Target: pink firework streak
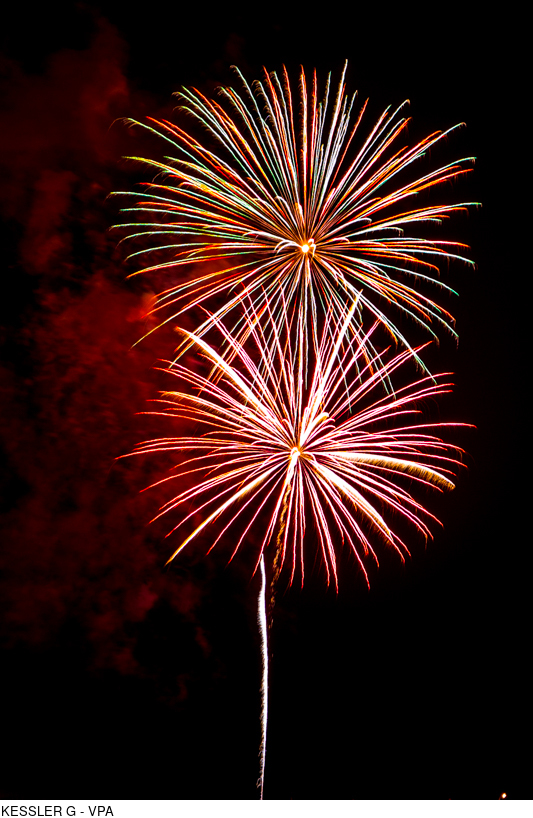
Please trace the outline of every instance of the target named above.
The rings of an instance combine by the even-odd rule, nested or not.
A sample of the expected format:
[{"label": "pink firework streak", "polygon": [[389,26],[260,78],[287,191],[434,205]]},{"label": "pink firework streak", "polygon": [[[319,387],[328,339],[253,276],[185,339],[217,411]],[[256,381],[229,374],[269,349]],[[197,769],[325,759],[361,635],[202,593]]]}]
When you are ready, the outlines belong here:
[{"label": "pink firework streak", "polygon": [[151,440],[138,445],[135,454],[170,451],[195,454],[184,458],[176,472],[160,483],[193,475],[194,483],[163,506],[158,517],[188,505],[193,507],[170,533],[176,532],[200,513],[203,521],[186,536],[168,561],[172,560],[209,525],[219,520],[223,525],[212,548],[238,519],[246,522],[232,554],[233,557],[260,516],[268,514],[268,522],[258,555],[258,563],[269,544],[276,541],[280,569],[289,561],[291,583],[298,568],[303,583],[306,521],[312,520],[328,577],[337,583],[336,541],[348,544],[368,580],[364,562],[369,555],[378,561],[371,540],[375,535],[404,558],[410,551],[386,520],[395,513],[408,521],[424,538],[430,537],[429,522],[436,519],[411,495],[411,486],[430,486],[439,490],[455,488],[451,478],[461,450],[430,433],[432,428],[461,424],[423,424],[410,422],[420,411],[414,404],[450,390],[450,384],[441,382],[442,377],[423,377],[389,395],[383,396],[383,381],[412,357],[404,350],[381,365],[366,356],[369,333],[357,340],[348,331],[356,306],[355,302],[341,323],[330,317],[326,319],[312,372],[306,370],[303,353],[305,333],[301,325],[292,341],[288,333],[281,337],[274,322],[267,333],[251,306],[244,315],[249,342],[253,340],[254,351],[234,339],[218,321],[218,326],[234,356],[230,364],[198,334],[183,332],[212,366],[216,377],[207,378],[175,361],[168,370],[190,389],[163,393],[160,415],[196,422],[207,430],[201,435]]}]

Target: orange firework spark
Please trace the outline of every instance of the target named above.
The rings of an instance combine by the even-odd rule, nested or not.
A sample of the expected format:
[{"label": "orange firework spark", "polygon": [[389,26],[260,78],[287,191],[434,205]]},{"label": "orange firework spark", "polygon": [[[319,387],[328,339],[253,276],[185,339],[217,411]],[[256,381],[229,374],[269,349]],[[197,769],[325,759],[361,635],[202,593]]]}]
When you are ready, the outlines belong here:
[{"label": "orange firework spark", "polygon": [[[361,133],[366,102],[357,113],[354,98],[346,96],[345,67],[336,94],[331,93],[329,78],[321,102],[315,73],[309,89],[303,69],[300,76],[298,116],[288,76],[265,72],[264,81],[250,86],[237,71],[245,89],[242,96],[228,86],[220,91],[226,106],[188,88],[180,94],[183,109],[197,120],[218,146],[215,152],[175,123],[153,120],[142,126],[165,140],[174,154],[161,162],[131,157],[157,170],[158,177],[128,210],[140,219],[120,226],[130,231],[127,239],[146,237],[151,245],[131,254],[129,258],[161,251],[168,260],[145,267],[138,272],[187,270],[187,281],[182,278],[159,296],[157,309],[171,309],[170,321],[192,307],[218,296],[228,300],[195,333],[200,336],[228,312],[236,316],[243,298],[251,296],[258,310],[266,303],[279,326],[284,322],[284,305],[297,304],[298,321],[303,314],[314,321],[326,304],[339,320],[348,304],[359,296],[354,328],[362,325],[365,311],[387,328],[393,339],[418,356],[386,308],[401,309],[436,339],[439,327],[453,332],[453,317],[419,290],[427,281],[449,290],[439,279],[439,266],[455,259],[472,264],[464,255],[466,245],[408,235],[417,226],[437,223],[474,203],[425,204],[419,194],[469,172],[473,157],[463,158],[409,180],[407,170],[456,129],[431,134],[412,147],[401,144],[408,122],[403,113],[406,102],[394,111],[387,108],[367,135]],[[236,317],[231,331],[239,338],[242,327]]]}]

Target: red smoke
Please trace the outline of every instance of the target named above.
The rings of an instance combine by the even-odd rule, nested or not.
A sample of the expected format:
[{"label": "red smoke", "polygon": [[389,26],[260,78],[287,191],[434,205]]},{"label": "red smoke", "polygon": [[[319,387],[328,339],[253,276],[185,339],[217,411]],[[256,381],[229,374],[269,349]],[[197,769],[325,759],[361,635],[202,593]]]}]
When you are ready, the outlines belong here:
[{"label": "red smoke", "polygon": [[[159,357],[169,357],[176,340],[169,330],[132,349],[132,345],[145,331],[143,302],[150,301],[150,293],[124,281],[125,273],[108,228],[115,212],[105,199],[113,187],[118,157],[116,140],[124,137],[124,128],[109,126],[136,106],[123,72],[125,48],[116,31],[103,20],[91,46],[85,51],[64,50],[51,56],[45,76],[26,76],[15,63],[4,60],[5,100],[0,122],[3,192],[0,207],[10,226],[9,254],[13,261],[7,274],[18,293],[5,309],[2,335],[10,339],[1,371],[3,400],[1,439],[6,456],[2,579],[7,641],[43,644],[54,640],[67,621],[78,621],[93,646],[94,664],[128,673],[137,671],[135,626],[159,600],[166,600],[183,616],[190,617],[202,594],[194,583],[162,570],[167,552],[160,542],[166,526],[147,529],[146,524],[155,511],[156,497],[138,491],[161,474],[161,465],[134,458],[116,461],[147,431],[136,414],[147,409],[146,401],[164,387],[153,367]],[[207,651],[205,639],[198,630],[198,640]]]}]

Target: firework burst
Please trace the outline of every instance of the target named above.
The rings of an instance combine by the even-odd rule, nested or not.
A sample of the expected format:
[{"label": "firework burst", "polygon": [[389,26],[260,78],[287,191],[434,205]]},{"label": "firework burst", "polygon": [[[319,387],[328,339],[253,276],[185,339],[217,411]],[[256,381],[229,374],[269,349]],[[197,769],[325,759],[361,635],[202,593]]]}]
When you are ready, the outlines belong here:
[{"label": "firework burst", "polygon": [[406,132],[405,102],[396,111],[387,108],[369,132],[363,133],[364,104],[358,112],[345,89],[345,68],[335,95],[328,80],[321,102],[315,73],[309,88],[302,69],[297,104],[285,69],[281,78],[265,71],[264,81],[250,86],[238,72],[244,88],[242,96],[230,87],[220,89],[223,105],[190,88],[179,94],[182,109],[197,120],[219,147],[215,152],[174,123],[152,120],[142,126],[167,141],[174,153],[161,162],[132,157],[157,170],[158,175],[128,210],[139,220],[121,225],[129,231],[126,239],[145,238],[149,246],[131,254],[130,258],[161,251],[169,260],[143,267],[139,272],[164,271],[174,274],[182,270],[179,281],[160,295],[156,310],[170,309],[169,321],[199,304],[217,299],[213,315],[195,333],[200,336],[225,314],[233,313],[232,331],[238,339],[246,327],[238,322],[241,299],[250,297],[259,311],[266,303],[279,326],[285,319],[285,307],[296,303],[295,321],[308,320],[316,342],[316,322],[325,306],[339,319],[347,306],[359,297],[354,327],[361,326],[366,312],[386,328],[394,340],[417,356],[387,307],[401,310],[436,338],[440,327],[453,332],[453,316],[419,290],[427,282],[449,290],[439,279],[441,266],[454,259],[470,264],[462,244],[407,235],[420,224],[439,222],[474,203],[426,205],[418,195],[469,172],[473,157],[459,159],[409,181],[408,169],[454,130],[433,133],[410,148],[403,143]]},{"label": "firework burst", "polygon": [[348,544],[366,576],[365,557],[378,558],[371,540],[380,539],[397,551],[403,560],[409,549],[389,525],[388,518],[396,513],[426,538],[431,535],[427,524],[436,519],[411,495],[413,485],[433,486],[439,490],[454,488],[451,478],[460,450],[431,434],[431,426],[414,422],[419,402],[450,390],[450,385],[428,375],[384,397],[381,382],[411,358],[407,349],[382,364],[366,359],[368,336],[356,340],[349,332],[356,303],[339,319],[327,314],[312,371],[304,366],[304,330],[279,335],[275,323],[270,333],[260,324],[251,305],[243,315],[249,338],[246,348],[216,322],[234,356],[231,364],[202,338],[187,331],[186,335],[214,369],[217,378],[208,378],[174,361],[169,371],[189,387],[187,391],[174,391],[163,394],[160,413],[175,419],[193,421],[206,430],[203,434],[147,441],[139,445],[135,453],[177,452],[181,460],[177,471],[164,480],[193,481],[160,509],[160,515],[185,507],[187,511],[173,531],[202,516],[202,521],[185,537],[169,561],[208,526],[218,520],[222,527],[213,545],[239,520],[240,529],[234,555],[257,520],[267,518],[258,554],[258,563],[269,544],[275,544],[277,571],[288,561],[291,583],[298,569],[303,583],[305,528],[314,528],[329,581],[338,582],[336,553],[339,543]]},{"label": "firework burst", "polygon": [[[266,605],[266,556],[270,567],[272,594],[281,571],[288,565],[288,580],[304,579],[306,542],[312,539],[321,555],[328,583],[338,584],[338,548],[348,547],[368,582],[367,561],[377,560],[376,542],[389,546],[404,560],[410,550],[392,526],[393,517],[427,539],[435,516],[417,499],[418,489],[451,490],[462,450],[434,434],[445,425],[420,422],[421,403],[451,389],[444,376],[430,376],[419,355],[424,346],[413,346],[396,321],[403,313],[436,340],[443,329],[455,334],[451,315],[423,292],[427,284],[450,290],[440,279],[441,267],[454,260],[470,264],[464,244],[427,237],[427,229],[474,202],[429,204],[425,194],[471,171],[472,156],[423,172],[412,168],[455,129],[432,133],[413,146],[406,145],[405,103],[395,110],[387,108],[372,128],[363,130],[365,104],[358,110],[345,91],[345,68],[335,94],[328,80],[320,101],[316,73],[309,84],[302,69],[298,93],[294,95],[287,74],[267,74],[251,87],[241,75],[243,94],[223,87],[219,103],[190,88],[180,94],[182,107],[207,133],[206,143],[172,122],[151,120],[144,127],[171,145],[172,154],[160,162],[131,157],[158,171],[129,211],[124,240],[142,240],[143,246],[128,258],[153,258],[137,272],[169,273],[169,286],[159,296],[155,308],[164,323],[199,308],[207,315],[193,333],[182,329],[184,340],[168,370],[180,383],[180,390],[163,393],[158,414],[194,424],[193,433],[141,443],[133,454],[174,452],[178,463],[170,475],[156,484],[179,480],[178,493],[156,515],[178,512],[181,541],[168,562],[210,526],[216,526],[211,549],[231,530],[234,544],[231,559],[247,539],[262,576],[259,616],[263,660],[260,789],[263,799],[268,691],[268,647]],[[396,371],[412,359],[422,366],[421,378],[395,389]],[[208,374],[184,364],[183,350],[194,348],[208,362]],[[386,329],[396,351],[383,350],[379,327]]]}]

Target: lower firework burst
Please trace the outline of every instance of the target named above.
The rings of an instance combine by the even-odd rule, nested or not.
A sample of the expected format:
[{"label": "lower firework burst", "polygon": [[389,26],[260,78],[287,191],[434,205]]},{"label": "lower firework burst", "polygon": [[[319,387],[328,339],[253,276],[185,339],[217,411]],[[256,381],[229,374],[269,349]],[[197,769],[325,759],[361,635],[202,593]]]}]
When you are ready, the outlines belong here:
[{"label": "lower firework burst", "polygon": [[452,479],[461,450],[432,434],[438,428],[455,424],[416,423],[421,401],[451,390],[442,377],[423,377],[389,395],[383,394],[382,383],[411,357],[409,350],[392,356],[385,362],[368,359],[368,334],[357,339],[349,330],[356,303],[340,319],[327,315],[312,363],[305,360],[305,333],[302,324],[293,332],[280,333],[278,323],[272,322],[267,332],[250,305],[243,314],[248,334],[245,344],[235,341],[219,321],[218,328],[233,352],[231,364],[199,335],[184,333],[212,368],[209,379],[175,361],[168,370],[187,387],[183,391],[164,392],[159,413],[180,421],[189,420],[206,430],[201,435],[170,437],[147,441],[137,446],[136,454],[172,451],[180,455],[177,471],[160,482],[185,479],[192,482],[159,510],[158,516],[186,507],[187,511],[174,529],[190,530],[170,558],[169,562],[208,526],[217,522],[219,527],[213,547],[231,527],[239,526],[234,555],[253,527],[266,531],[258,549],[258,565],[269,543],[276,546],[276,572],[289,564],[291,583],[297,573],[304,579],[304,544],[306,528],[314,529],[329,581],[338,582],[336,550],[343,542],[352,550],[367,579],[366,557],[377,559],[374,543],[380,540],[397,551],[402,560],[410,551],[390,525],[391,516],[402,517],[427,539],[434,516],[412,495],[417,487],[430,486],[440,491],[455,488]]}]

